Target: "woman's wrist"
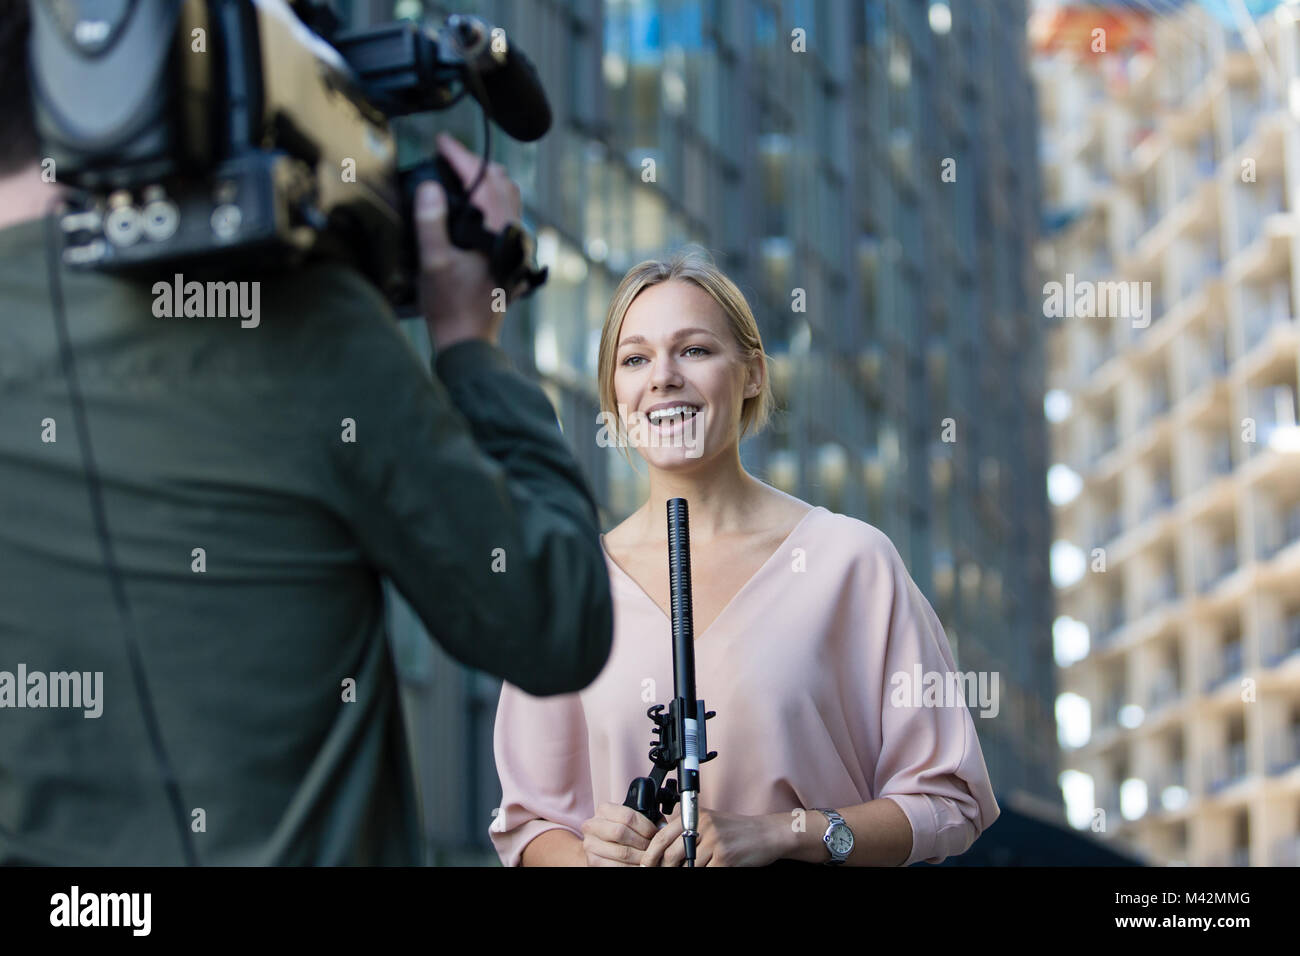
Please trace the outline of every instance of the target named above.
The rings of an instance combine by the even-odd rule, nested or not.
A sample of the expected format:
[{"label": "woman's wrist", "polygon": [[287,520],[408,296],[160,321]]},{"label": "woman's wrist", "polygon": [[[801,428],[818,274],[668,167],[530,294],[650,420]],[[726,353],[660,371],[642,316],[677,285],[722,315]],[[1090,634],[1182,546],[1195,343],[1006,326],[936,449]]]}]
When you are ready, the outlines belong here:
[{"label": "woman's wrist", "polygon": [[777,859],[786,859],[812,863],[821,862],[830,857],[821,836],[825,831],[825,818],[815,810],[805,810],[798,813],[778,813],[770,815],[773,836],[772,841],[777,850]]}]

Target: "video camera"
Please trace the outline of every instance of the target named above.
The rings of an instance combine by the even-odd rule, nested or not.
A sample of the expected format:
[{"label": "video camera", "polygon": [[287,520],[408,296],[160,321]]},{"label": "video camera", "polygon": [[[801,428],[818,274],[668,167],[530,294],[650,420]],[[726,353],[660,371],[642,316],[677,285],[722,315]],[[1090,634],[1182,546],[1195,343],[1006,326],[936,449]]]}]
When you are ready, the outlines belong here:
[{"label": "video camera", "polygon": [[[516,140],[535,141],[550,129],[550,109],[533,64],[496,29],[474,16],[450,15],[440,29],[399,21],[362,31],[344,32],[328,0],[31,0],[30,68],[36,123],[58,181],[76,187],[63,218],[64,260],[69,266],[130,274],[183,265],[192,273],[293,267],[312,255],[338,258],[353,265],[376,285],[399,313],[409,311],[416,298],[418,262],[411,210],[417,185],[435,178],[448,194],[448,229],[454,245],[486,254],[494,280],[512,297],[529,294],[546,279],[547,269],[535,269],[533,238],[516,222],[492,233],[468,199],[486,171],[491,119]],[[442,156],[400,171],[390,117],[449,108],[469,91],[484,110],[485,153],[478,177],[468,190]]]}]

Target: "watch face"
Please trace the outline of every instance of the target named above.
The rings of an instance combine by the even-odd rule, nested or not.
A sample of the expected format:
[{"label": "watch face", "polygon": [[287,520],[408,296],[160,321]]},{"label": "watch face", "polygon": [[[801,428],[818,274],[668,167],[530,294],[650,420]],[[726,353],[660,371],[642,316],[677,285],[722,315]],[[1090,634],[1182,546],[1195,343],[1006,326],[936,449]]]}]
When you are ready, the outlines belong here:
[{"label": "watch face", "polygon": [[847,854],[851,849],[853,845],[853,837],[850,831],[846,827],[840,826],[836,826],[833,830],[830,836],[830,846],[833,851],[838,854]]}]

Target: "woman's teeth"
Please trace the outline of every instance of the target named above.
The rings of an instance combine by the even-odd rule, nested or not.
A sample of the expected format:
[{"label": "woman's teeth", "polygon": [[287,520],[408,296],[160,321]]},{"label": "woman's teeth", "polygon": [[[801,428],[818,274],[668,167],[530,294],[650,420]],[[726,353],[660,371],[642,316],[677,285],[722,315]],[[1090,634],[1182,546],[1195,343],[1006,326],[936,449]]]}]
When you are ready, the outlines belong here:
[{"label": "woman's teeth", "polygon": [[677,424],[697,415],[698,409],[688,406],[678,406],[678,407],[656,410],[649,413],[648,417],[652,425],[659,426]]}]

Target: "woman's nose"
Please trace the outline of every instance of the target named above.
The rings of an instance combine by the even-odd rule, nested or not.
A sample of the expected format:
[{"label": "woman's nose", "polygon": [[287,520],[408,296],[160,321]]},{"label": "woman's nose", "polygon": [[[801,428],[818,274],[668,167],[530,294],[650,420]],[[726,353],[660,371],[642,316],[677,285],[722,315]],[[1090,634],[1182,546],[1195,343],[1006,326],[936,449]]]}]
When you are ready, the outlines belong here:
[{"label": "woman's nose", "polygon": [[680,375],[673,358],[669,356],[656,362],[652,376],[652,383],[657,389],[680,384]]}]

